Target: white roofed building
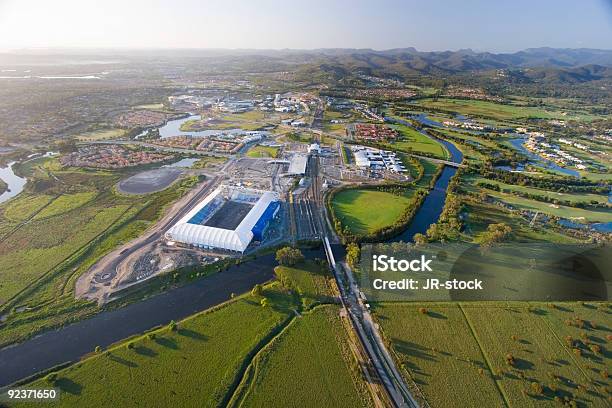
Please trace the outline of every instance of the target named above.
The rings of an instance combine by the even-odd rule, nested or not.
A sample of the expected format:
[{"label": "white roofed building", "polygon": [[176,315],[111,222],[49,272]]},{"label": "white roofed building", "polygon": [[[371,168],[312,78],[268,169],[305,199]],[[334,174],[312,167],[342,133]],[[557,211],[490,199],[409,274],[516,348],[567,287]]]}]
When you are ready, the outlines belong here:
[{"label": "white roofed building", "polygon": [[202,248],[244,252],[254,238],[260,240],[270,220],[276,216],[280,205],[278,194],[270,191],[263,191],[222,185],[210,194],[194,208],[190,211],[166,232],[165,236],[167,240],[176,241]]}]

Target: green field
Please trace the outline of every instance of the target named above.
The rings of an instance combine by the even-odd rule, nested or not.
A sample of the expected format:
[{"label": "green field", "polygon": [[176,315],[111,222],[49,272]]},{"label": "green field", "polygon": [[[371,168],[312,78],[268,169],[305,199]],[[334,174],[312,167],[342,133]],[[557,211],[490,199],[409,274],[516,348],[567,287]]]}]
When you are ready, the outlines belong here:
[{"label": "green field", "polygon": [[10,201],[2,207],[3,209],[3,217],[8,221],[24,221],[39,211],[55,199],[55,196],[40,194],[32,194],[22,193],[19,197]]},{"label": "green field", "polygon": [[277,158],[279,149],[275,147],[257,145],[248,150],[246,156],[254,158]]},{"label": "green field", "polygon": [[[482,177],[474,176],[469,176],[464,178],[467,186],[475,186],[477,183],[482,182],[494,185],[498,185],[503,191],[504,189],[517,192],[544,196],[561,201],[568,201],[573,203],[578,202],[589,202],[594,201],[601,204],[606,204],[608,201],[608,196],[588,193],[564,193],[556,192],[540,189],[534,187],[508,184],[499,181],[486,179]],[[498,192],[493,190],[492,193],[496,193]],[[491,191],[488,188],[487,192]]]},{"label": "green field", "polygon": [[[598,344],[604,350],[609,329],[609,305],[585,305],[574,303],[565,303],[553,308],[546,304],[501,303],[431,303],[427,304],[389,303],[373,305],[375,316],[380,323],[385,337],[390,343],[409,382],[413,381],[432,407],[456,407],[475,406],[490,407],[559,406],[554,397],[574,399],[581,406],[606,407],[608,403],[610,381],[601,374],[605,367],[609,367],[611,355],[605,350],[597,354],[584,347],[580,357],[565,344],[568,335],[575,339],[588,338],[591,345]],[[568,325],[565,321],[577,318],[587,322],[584,329]],[[512,366],[505,361],[508,354],[513,356],[514,362]],[[541,396],[532,382],[544,387]],[[421,313],[420,307],[425,307],[426,314]],[[594,321],[595,329],[588,323]]]},{"label": "green field", "polygon": [[[608,222],[612,221],[612,210],[608,208],[600,208],[586,209],[566,206],[543,202],[517,196],[507,193],[499,192],[486,189],[487,194],[512,205],[516,208],[542,212],[540,213],[548,214],[559,217],[571,219],[579,221],[594,222]],[[563,199],[570,199],[567,193]],[[474,189],[474,186],[470,186],[469,189]]]},{"label": "green field", "polygon": [[[146,336],[131,340],[134,349],[128,349],[125,342],[110,349],[108,355],[99,354],[60,372],[56,384],[62,391],[62,397],[58,406],[72,407],[131,406],[138,404],[145,406],[219,406],[221,401],[227,398],[232,385],[239,379],[239,373],[245,359],[270,333],[279,328],[292,314],[293,299],[280,291],[278,285],[267,288],[264,294],[274,300],[274,307],[262,307],[257,300],[247,296],[209,313],[202,313],[179,323],[179,329],[175,333],[167,328],[156,331],[154,340]],[[46,380],[39,380],[31,385],[44,385]]]},{"label": "green field", "polygon": [[391,193],[368,189],[350,189],[339,192],[335,195],[332,204],[333,210],[343,226],[347,226],[353,234],[360,235],[371,233],[386,226],[392,225],[413,202],[412,194],[413,189],[407,194],[399,196]]},{"label": "green field", "polygon": [[296,267],[279,266],[275,269],[275,273],[281,282],[291,282],[286,286],[289,286],[298,293],[302,301],[303,308],[307,309],[318,303],[323,302],[328,303],[332,302],[330,290],[330,286],[328,280],[330,277],[325,269],[313,262],[308,261]]},{"label": "green field", "polygon": [[589,121],[598,117],[584,112],[562,110],[552,107],[549,109],[536,107],[522,106],[514,104],[503,104],[487,101],[441,98],[436,100],[432,99],[422,99],[418,101],[419,106],[436,109],[446,112],[458,113],[469,116],[490,118],[496,120],[513,120],[533,118],[573,120],[582,120]]},{"label": "green field", "polygon": [[223,114],[210,121],[190,120],[181,125],[181,130],[184,131],[222,130],[235,129],[239,128],[243,130],[250,131],[257,130],[272,123],[270,115],[258,110],[253,110],[248,112],[233,114]]},{"label": "green field", "polygon": [[479,242],[482,235],[490,224],[504,223],[512,228],[512,233],[513,241],[521,242],[542,241],[557,243],[570,243],[577,242],[575,239],[551,230],[537,229],[530,227],[528,222],[517,215],[512,214],[511,212],[495,205],[471,201],[469,201],[465,206],[466,217],[465,222],[465,233],[470,241]]},{"label": "green field", "polygon": [[126,132],[125,130],[117,128],[112,129],[103,129],[89,132],[77,135],[76,138],[80,141],[93,141],[109,139],[116,139],[125,136]]},{"label": "green field", "polygon": [[[147,406],[213,407],[230,405],[266,406],[271,399],[285,406],[300,406],[329,407],[343,400],[351,402],[350,406],[372,406],[353,356],[347,350],[346,332],[338,316],[339,306],[328,304],[311,309],[294,289],[319,302],[328,302],[330,291],[325,283],[328,277],[326,266],[309,261],[295,268],[284,268],[284,279],[265,286],[261,295],[245,294],[217,307],[190,317],[178,323],[176,332],[167,327],[121,342],[70,367],[59,371],[53,385],[61,389],[62,396],[58,406],[76,406],[85,407],[142,405]],[[44,377],[27,386],[48,386],[49,382]],[[260,305],[263,298],[267,299],[268,306]]]},{"label": "green field", "polygon": [[357,365],[349,366],[344,356],[350,353],[345,339],[339,334],[343,329],[340,320],[338,306],[324,305],[304,314],[298,318],[258,356],[250,370],[250,379],[241,385],[245,390],[240,401],[232,406],[255,407],[268,407],[272,406],[293,407],[356,407],[371,406],[366,389],[358,388],[354,377],[360,375]]},{"label": "green field", "polygon": [[97,194],[97,192],[91,191],[86,192],[61,195],[33,217],[33,220],[48,218],[69,212],[84,205],[93,199]]},{"label": "green field", "polygon": [[400,131],[401,137],[397,142],[384,144],[386,148],[403,152],[410,152],[416,154],[423,154],[445,159],[449,157],[449,154],[445,148],[440,143],[416,130],[406,126],[400,125],[393,125],[394,128]]},{"label": "green field", "polygon": [[29,181],[24,192],[0,207],[0,315],[7,317],[0,331],[0,344],[4,345],[30,336],[49,327],[55,327],[91,314],[99,310],[95,303],[76,300],[74,296],[74,281],[97,260],[120,244],[138,236],[162,214],[166,206],[177,199],[196,183],[198,178],[188,177],[163,192],[153,194],[145,199],[115,194],[113,187],[119,179],[125,177],[124,173],[95,170],[61,169],[56,159],[37,159],[19,167],[20,174],[27,176]]}]

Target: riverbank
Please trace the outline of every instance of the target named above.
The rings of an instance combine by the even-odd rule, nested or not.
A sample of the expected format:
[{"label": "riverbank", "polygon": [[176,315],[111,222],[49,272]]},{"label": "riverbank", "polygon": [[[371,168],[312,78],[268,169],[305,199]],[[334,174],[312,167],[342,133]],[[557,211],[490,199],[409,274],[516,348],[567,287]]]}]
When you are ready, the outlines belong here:
[{"label": "riverbank", "polygon": [[[172,320],[179,320],[229,300],[233,294],[240,294],[248,291],[255,285],[267,282],[275,278],[274,269],[277,265],[274,253],[269,253],[195,281],[189,284],[115,310],[105,311],[94,316],[53,331],[49,331],[21,343],[0,349],[0,359],[3,363],[0,373],[0,388],[37,373],[63,363],[76,361],[86,354],[92,352],[97,346],[106,347],[116,342],[159,326],[168,324]],[[321,250],[309,250],[303,252],[307,259],[325,258]]]}]

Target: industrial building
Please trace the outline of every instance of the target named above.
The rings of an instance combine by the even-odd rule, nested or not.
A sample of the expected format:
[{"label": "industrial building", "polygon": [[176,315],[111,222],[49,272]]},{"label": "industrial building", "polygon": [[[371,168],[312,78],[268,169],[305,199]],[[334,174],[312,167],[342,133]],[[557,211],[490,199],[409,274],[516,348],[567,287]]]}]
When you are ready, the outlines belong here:
[{"label": "industrial building", "polygon": [[262,241],[271,220],[278,214],[280,206],[278,194],[270,191],[265,191],[222,185],[215,190],[167,231],[165,235],[166,239],[206,249],[219,249],[243,253],[252,240]]},{"label": "industrial building", "polygon": [[352,146],[351,148],[354,156],[356,165],[363,168],[370,168],[374,170],[386,170],[397,173],[403,173],[407,171],[401,160],[397,156],[394,152],[361,146]]}]

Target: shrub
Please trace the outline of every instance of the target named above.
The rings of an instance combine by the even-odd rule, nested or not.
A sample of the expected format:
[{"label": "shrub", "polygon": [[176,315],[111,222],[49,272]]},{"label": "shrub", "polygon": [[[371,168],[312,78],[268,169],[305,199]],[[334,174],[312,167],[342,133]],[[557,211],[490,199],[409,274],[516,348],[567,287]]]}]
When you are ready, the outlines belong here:
[{"label": "shrub", "polygon": [[169,329],[172,331],[176,331],[178,330],[178,326],[176,322],[173,320],[172,320],[169,325]]},{"label": "shrub", "polygon": [[263,292],[263,287],[261,284],[257,284],[252,288],[251,293],[254,296],[261,296]]},{"label": "shrub", "polygon": [[304,257],[302,253],[299,249],[290,247],[285,247],[280,249],[276,253],[276,259],[279,264],[285,266],[293,266],[303,261]]}]

